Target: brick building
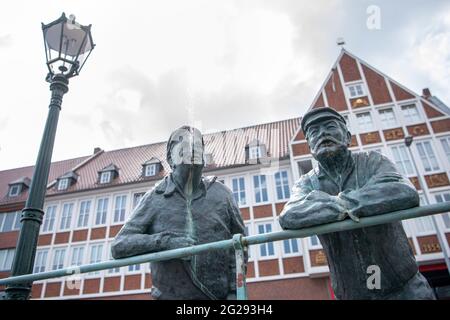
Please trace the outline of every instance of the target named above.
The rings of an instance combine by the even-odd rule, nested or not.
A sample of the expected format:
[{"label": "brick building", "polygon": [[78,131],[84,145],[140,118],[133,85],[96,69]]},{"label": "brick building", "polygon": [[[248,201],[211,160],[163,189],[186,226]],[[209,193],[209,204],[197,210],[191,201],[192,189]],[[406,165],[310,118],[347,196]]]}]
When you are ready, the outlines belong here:
[{"label": "brick building", "polygon": [[[165,160],[165,142],[111,151],[95,150],[93,155],[52,163],[44,209],[45,214],[40,233],[34,273],[110,259],[110,244],[141,196],[168,172],[169,167]],[[347,51],[343,49],[310,107],[333,106],[347,118],[353,136],[352,151],[376,150],[391,158],[419,189],[417,174],[402,141],[407,134],[415,137],[412,149],[419,171],[425,182],[425,190],[419,190],[422,201],[436,202],[450,201],[450,109],[426,89],[419,96]],[[290,195],[290,187],[301,174],[310,170],[314,163],[300,129],[300,117],[205,135],[206,153],[205,175],[214,175],[231,189],[238,203],[249,235],[280,230],[277,217]],[[317,237],[274,242],[251,247],[248,270],[249,299],[332,299],[327,262]],[[33,299],[150,299],[151,280],[149,263],[103,271],[84,275],[79,289],[68,286],[65,279],[53,279],[35,282],[32,294]],[[18,235],[20,210],[24,207],[33,167],[0,171],[0,277],[8,276]],[[430,216],[404,221],[404,227],[421,269],[435,288],[450,285],[443,257]],[[446,249],[450,254],[450,214],[438,215],[439,230],[447,239]]]}]

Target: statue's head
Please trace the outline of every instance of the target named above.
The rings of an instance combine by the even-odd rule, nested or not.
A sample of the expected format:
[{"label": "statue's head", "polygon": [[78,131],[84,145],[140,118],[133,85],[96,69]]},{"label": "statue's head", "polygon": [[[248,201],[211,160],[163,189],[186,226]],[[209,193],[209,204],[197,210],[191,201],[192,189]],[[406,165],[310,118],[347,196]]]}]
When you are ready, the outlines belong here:
[{"label": "statue's head", "polygon": [[188,126],[183,126],[173,131],[169,138],[167,145],[167,160],[173,171],[178,167],[192,167],[203,168],[204,164],[203,154],[204,150],[204,141],[201,132],[196,128]]},{"label": "statue's head", "polygon": [[324,107],[320,108],[314,109],[305,114],[301,123],[301,127],[308,143],[312,154],[315,159],[319,161],[334,157],[343,153],[346,152],[351,142],[351,134],[348,129],[344,117],[332,108]]}]

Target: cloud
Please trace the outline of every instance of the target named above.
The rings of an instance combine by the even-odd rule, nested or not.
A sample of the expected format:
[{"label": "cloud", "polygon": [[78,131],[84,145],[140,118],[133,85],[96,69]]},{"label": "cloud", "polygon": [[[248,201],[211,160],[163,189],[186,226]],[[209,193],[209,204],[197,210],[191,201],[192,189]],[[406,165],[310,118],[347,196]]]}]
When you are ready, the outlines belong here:
[{"label": "cloud", "polygon": [[10,34],[8,34],[6,35],[0,36],[0,47],[6,47],[11,46],[13,42]]}]

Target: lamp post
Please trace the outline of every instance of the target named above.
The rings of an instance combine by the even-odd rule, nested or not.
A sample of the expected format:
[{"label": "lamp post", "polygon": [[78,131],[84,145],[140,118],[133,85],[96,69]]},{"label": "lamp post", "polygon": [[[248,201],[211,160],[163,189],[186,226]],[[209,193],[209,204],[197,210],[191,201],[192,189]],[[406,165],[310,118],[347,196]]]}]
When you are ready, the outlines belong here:
[{"label": "lamp post", "polygon": [[[49,72],[45,80],[50,83],[51,97],[47,119],[36,162],[27,201],[25,207],[22,211],[20,232],[12,267],[12,276],[32,274],[40,226],[42,222],[44,213],[43,209],[54,142],[63,95],[68,92],[68,79],[79,74],[83,66],[95,45],[92,40],[91,31],[91,25],[83,26],[76,22],[72,14],[68,19],[63,12],[60,18],[46,25],[42,23],[47,65]],[[32,282],[9,285],[6,289],[6,299],[15,299],[24,300],[30,297]]]},{"label": "lamp post", "polygon": [[[410,148],[413,142],[413,136],[407,136],[404,141],[407,148],[416,173],[420,188],[423,192],[424,198],[429,206],[430,202],[424,188],[424,185],[422,181],[422,178],[419,172],[412,152]],[[432,215],[431,218],[433,222],[434,228],[435,229],[439,244],[443,253],[445,262],[450,275],[450,263],[445,244],[444,240],[439,230],[435,215]]]}]

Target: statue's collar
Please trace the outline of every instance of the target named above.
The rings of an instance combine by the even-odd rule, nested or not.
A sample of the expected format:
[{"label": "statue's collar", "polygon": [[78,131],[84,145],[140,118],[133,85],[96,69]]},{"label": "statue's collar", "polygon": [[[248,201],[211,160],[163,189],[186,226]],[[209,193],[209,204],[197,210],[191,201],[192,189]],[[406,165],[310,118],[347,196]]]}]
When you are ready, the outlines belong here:
[{"label": "statue's collar", "polygon": [[[171,172],[169,175],[165,176],[163,180],[155,187],[155,193],[162,194],[166,197],[171,197],[176,190],[180,195],[184,197],[184,193],[173,180]],[[198,198],[206,196],[207,189],[214,183],[217,177],[211,177],[202,177],[200,184],[200,190],[194,198],[194,200]]]}]

